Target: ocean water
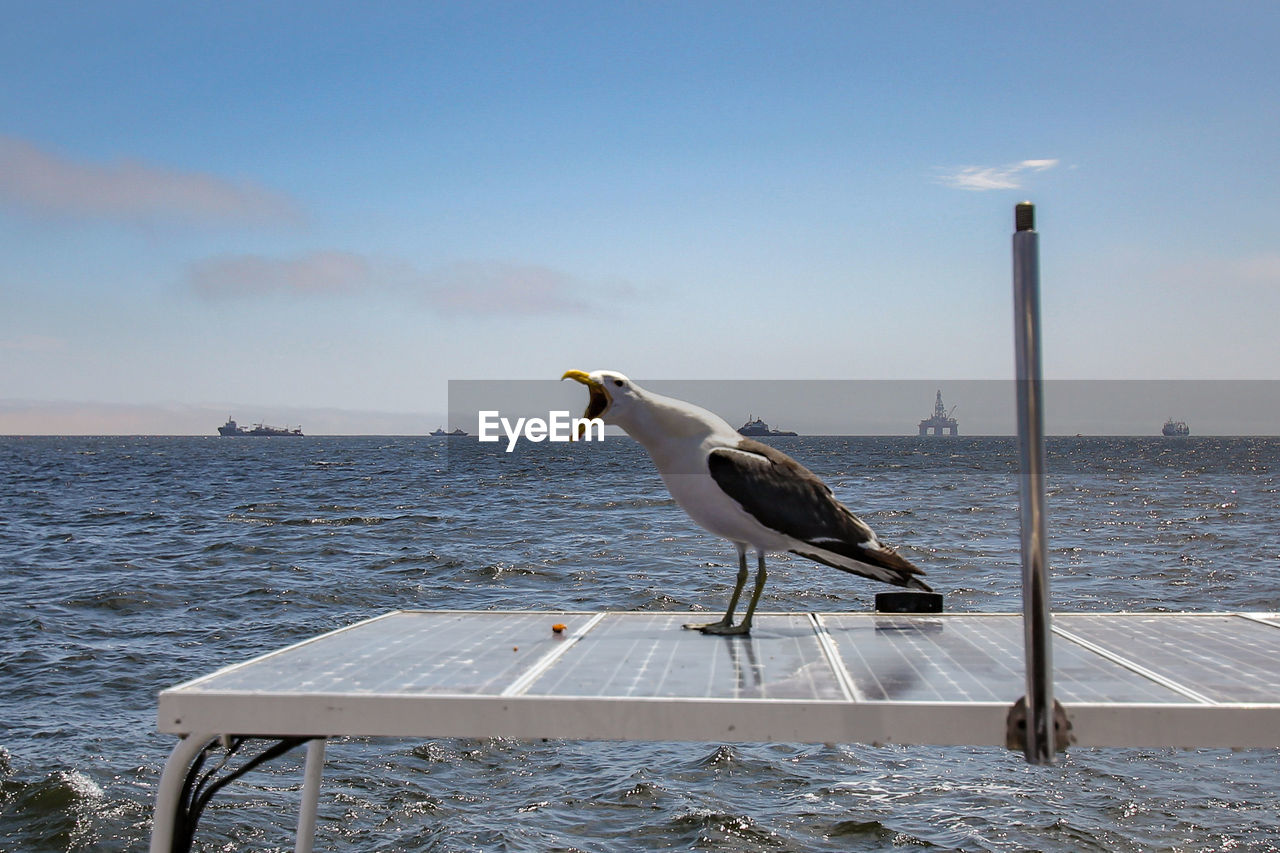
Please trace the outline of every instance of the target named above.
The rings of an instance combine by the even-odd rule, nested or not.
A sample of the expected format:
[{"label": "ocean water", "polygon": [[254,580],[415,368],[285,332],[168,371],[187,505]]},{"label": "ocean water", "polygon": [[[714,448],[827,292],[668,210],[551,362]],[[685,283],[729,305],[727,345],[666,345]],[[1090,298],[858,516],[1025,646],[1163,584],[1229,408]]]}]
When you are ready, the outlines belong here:
[{"label": "ocean water", "polygon": [[[0,438],[0,845],[4,851],[145,851],[159,772],[175,740],[154,730],[157,691],[226,664],[395,608],[721,610],[737,566],[732,548],[695,528],[671,502],[643,452],[625,437],[594,445],[524,445],[511,456],[464,439],[376,438],[9,438]],[[1177,851],[1280,850],[1280,751],[1072,750],[1057,766],[1033,768],[1002,748],[873,747],[854,744],[699,744],[341,739],[329,744],[316,850],[510,851],[751,850]],[[1280,438],[1061,438],[1049,440],[1050,557],[1054,606],[1063,610],[1280,610]],[[886,540],[924,568],[952,611],[1019,609],[1016,446],[1011,438],[956,439],[804,437],[774,441],[816,471]],[[201,822],[197,850],[291,850],[301,775],[299,750],[223,790]],[[866,610],[877,586],[799,558],[773,557],[762,610]]]}]

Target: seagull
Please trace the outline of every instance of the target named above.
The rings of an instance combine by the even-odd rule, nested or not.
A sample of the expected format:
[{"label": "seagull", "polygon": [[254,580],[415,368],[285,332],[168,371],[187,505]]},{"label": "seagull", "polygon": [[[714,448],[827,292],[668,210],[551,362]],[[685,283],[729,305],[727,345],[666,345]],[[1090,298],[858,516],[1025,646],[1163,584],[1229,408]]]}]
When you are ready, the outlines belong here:
[{"label": "seagull", "polygon": [[[687,402],[649,392],[619,372],[569,370],[562,376],[587,386],[589,398],[584,417],[620,427],[646,449],[674,500],[702,528],[733,543],[740,558],[736,584],[724,617],[713,623],[684,625],[710,635],[747,635],[766,580],[765,553],[790,552],[841,570],[902,587],[929,592],[932,588],[919,578],[924,572],[878,540],[873,530],[834,497],[830,489],[816,475],[777,448],[743,436],[716,414]],[[732,621],[748,577],[747,550],[755,550],[758,560],[755,586],[744,617],[736,624]]]}]

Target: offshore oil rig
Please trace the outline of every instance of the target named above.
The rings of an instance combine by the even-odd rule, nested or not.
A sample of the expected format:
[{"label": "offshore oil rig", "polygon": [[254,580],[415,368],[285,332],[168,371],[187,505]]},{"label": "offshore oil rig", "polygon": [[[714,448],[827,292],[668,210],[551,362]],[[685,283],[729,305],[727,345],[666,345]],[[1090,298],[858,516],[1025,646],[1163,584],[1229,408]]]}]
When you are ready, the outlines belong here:
[{"label": "offshore oil rig", "polygon": [[919,422],[919,435],[924,436],[931,433],[936,436],[942,436],[946,430],[946,434],[952,437],[958,436],[958,421],[953,415],[955,406],[948,412],[943,403],[940,390],[938,389],[933,414],[929,417]]}]

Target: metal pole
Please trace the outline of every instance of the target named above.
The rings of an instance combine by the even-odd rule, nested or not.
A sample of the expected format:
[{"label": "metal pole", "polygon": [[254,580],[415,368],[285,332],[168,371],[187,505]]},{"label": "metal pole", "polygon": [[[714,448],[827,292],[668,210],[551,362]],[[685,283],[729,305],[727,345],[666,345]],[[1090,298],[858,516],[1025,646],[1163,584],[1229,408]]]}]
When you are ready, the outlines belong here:
[{"label": "metal pole", "polygon": [[206,733],[191,733],[180,740],[171,753],[163,769],[159,783],[154,813],[150,849],[151,853],[170,853],[173,847],[177,811],[181,805],[182,793],[184,782],[193,762],[214,735]]},{"label": "metal pole", "polygon": [[295,853],[312,853],[318,809],[318,801],[322,780],[326,739],[321,736],[309,741],[304,773],[304,781],[298,827],[295,845]]},{"label": "metal pole", "polygon": [[1013,274],[1018,426],[1020,455],[1020,518],[1026,673],[1026,727],[1024,748],[1028,763],[1051,764],[1054,760],[1054,706],[1048,572],[1046,552],[1044,419],[1042,386],[1039,297],[1038,235],[1034,226],[1034,205],[1028,202],[1016,205],[1013,241]]}]

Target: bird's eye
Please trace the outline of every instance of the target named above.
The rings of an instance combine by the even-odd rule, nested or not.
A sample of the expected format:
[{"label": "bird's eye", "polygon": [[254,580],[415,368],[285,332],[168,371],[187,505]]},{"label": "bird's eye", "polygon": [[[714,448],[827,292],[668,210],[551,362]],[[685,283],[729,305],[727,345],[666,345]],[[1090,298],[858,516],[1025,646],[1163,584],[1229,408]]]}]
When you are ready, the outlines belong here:
[{"label": "bird's eye", "polygon": [[614,382],[615,386],[621,387],[625,384],[624,383],[623,381],[619,379],[615,379]]}]

